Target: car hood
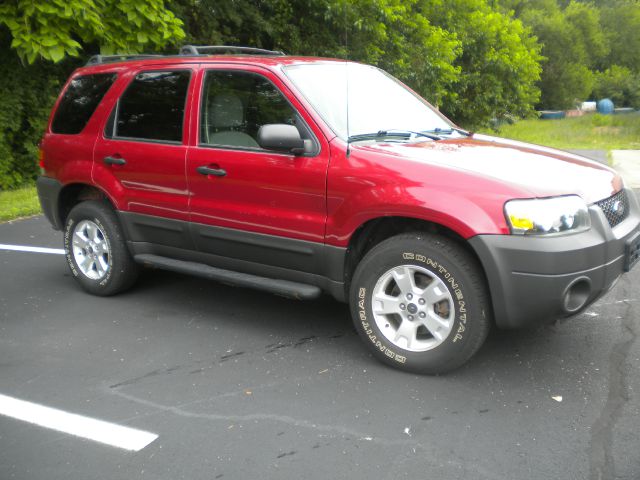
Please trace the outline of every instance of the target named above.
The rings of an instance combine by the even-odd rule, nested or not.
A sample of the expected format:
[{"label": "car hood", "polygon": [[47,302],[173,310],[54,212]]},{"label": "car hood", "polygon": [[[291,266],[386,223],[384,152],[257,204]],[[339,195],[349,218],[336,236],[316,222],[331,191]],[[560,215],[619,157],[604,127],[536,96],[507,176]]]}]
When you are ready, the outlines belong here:
[{"label": "car hood", "polygon": [[470,137],[415,143],[381,143],[361,144],[354,147],[360,150],[373,150],[396,157],[400,156],[409,161],[431,164],[468,172],[510,184],[528,192],[533,197],[545,197],[570,194],[577,194],[590,204],[610,196],[622,189],[622,179],[614,170],[602,164],[568,152],[530,144],[483,135],[476,134]]}]

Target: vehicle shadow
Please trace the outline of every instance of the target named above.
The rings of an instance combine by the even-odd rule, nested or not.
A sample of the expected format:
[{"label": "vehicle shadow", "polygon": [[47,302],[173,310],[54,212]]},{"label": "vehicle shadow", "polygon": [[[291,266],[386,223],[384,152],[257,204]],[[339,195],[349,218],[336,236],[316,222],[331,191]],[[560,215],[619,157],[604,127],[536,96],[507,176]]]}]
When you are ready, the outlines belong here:
[{"label": "vehicle shadow", "polygon": [[[138,283],[127,297],[136,296],[142,302],[156,303],[156,308],[168,314],[189,315],[204,318],[218,326],[238,328],[251,332],[254,339],[262,334],[267,344],[297,345],[310,339],[332,339],[341,338],[341,343],[335,347],[352,362],[363,368],[371,367],[372,362],[380,368],[396,371],[376,362],[362,343],[353,326],[348,306],[326,295],[315,301],[297,301],[250,289],[230,286],[216,282],[154,269],[145,269]],[[515,371],[547,368],[549,361],[553,362],[575,339],[558,332],[564,332],[562,325],[549,325],[534,329],[522,330],[501,330],[494,327],[482,348],[468,364],[457,370],[442,376],[450,379],[482,376],[506,370],[510,372],[509,377]]]}]

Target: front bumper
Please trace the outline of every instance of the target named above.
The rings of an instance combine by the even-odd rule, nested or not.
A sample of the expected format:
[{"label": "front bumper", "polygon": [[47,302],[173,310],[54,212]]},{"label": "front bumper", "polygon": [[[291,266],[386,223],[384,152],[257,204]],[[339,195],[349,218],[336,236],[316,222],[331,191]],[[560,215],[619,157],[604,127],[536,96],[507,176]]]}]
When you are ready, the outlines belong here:
[{"label": "front bumper", "polygon": [[627,189],[630,211],[626,219],[614,228],[611,228],[601,208],[593,204],[589,209],[593,228],[585,232],[563,236],[542,237],[506,235],[479,235],[470,239],[470,243],[476,252],[484,268],[490,288],[495,319],[498,326],[504,328],[517,328],[549,323],[559,318],[574,315],[588,306],[613,287],[624,270],[629,258],[628,250],[630,242],[640,231],[640,206],[633,190]]}]

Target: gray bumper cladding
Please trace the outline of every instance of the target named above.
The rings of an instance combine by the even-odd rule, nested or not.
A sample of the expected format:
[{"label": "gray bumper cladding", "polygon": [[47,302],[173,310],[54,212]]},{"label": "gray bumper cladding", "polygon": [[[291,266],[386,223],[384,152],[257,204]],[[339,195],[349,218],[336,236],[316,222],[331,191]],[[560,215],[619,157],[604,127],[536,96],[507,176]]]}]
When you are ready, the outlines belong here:
[{"label": "gray bumper cladding", "polygon": [[624,221],[612,229],[600,207],[594,205],[590,207],[592,228],[588,231],[571,235],[544,237],[509,235],[479,235],[470,239],[470,243],[476,252],[484,268],[490,288],[495,318],[498,326],[504,328],[517,328],[549,323],[559,318],[572,315],[584,309],[612,287],[630,264],[638,248],[636,241],[640,226],[640,207],[633,191],[627,190],[631,212]]},{"label": "gray bumper cladding", "polygon": [[47,177],[39,176],[36,183],[39,200],[44,214],[47,219],[52,225],[54,229],[58,230],[62,229],[59,213],[58,205],[60,192],[62,188],[62,184],[55,179]]}]

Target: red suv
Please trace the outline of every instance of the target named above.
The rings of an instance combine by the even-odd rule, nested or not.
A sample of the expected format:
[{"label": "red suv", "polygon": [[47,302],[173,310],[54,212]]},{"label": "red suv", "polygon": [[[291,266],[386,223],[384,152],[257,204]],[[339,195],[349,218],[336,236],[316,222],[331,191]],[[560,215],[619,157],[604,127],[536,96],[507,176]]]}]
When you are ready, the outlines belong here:
[{"label": "red suv", "polygon": [[429,373],[444,372],[462,365],[480,348],[492,324],[505,328],[535,325],[577,313],[610,289],[640,256],[640,207],[634,194],[613,170],[584,158],[556,150],[470,133],[458,128],[414,92],[378,68],[339,60],[285,56],[277,52],[232,47],[235,55],[225,55],[224,49],[188,46],[179,55],[142,58],[96,57],[72,74],[56,104],[42,142],[43,174],[37,181],[42,208],[54,228],[64,231],[66,258],[75,279],[90,293],[109,296],[132,286],[142,264],[260,289],[299,299],[311,299],[326,293],[350,304],[356,329],[379,360],[403,369]]}]

